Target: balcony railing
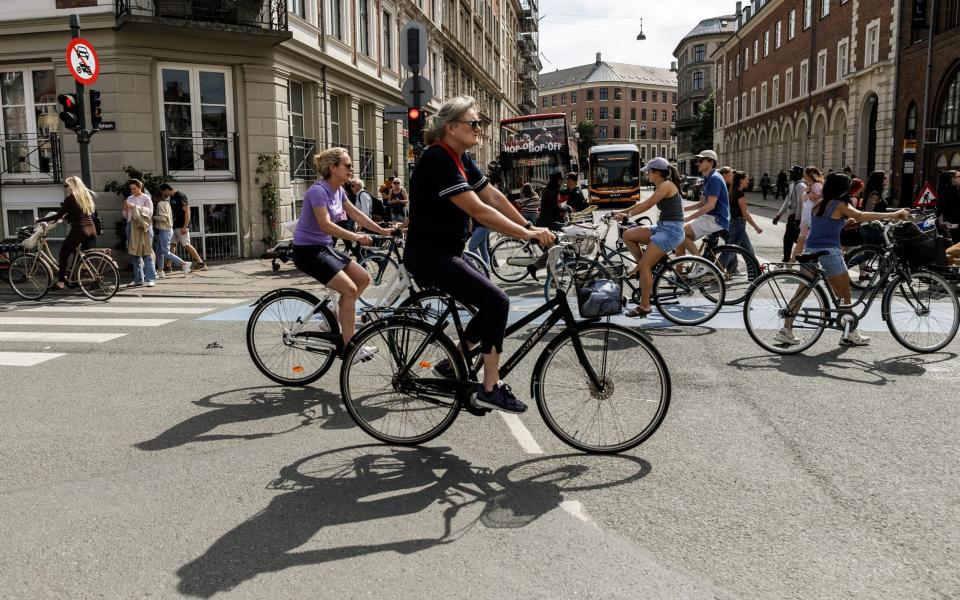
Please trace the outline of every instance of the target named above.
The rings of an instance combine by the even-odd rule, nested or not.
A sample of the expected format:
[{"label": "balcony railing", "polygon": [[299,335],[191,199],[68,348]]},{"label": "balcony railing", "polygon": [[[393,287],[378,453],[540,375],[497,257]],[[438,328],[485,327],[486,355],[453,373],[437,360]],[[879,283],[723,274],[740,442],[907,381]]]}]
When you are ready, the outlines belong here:
[{"label": "balcony railing", "polygon": [[129,17],[154,17],[232,26],[238,26],[277,31],[287,31],[288,25],[287,0],[115,0],[115,15],[119,23]]},{"label": "balcony railing", "polygon": [[22,183],[27,184],[36,183],[45,184],[62,182],[61,134],[52,133],[47,135],[15,134],[0,135],[0,183]]},{"label": "balcony railing", "polygon": [[180,133],[161,131],[161,146],[164,173],[182,181],[241,181],[237,164],[239,153],[239,137],[237,133],[215,134],[198,132],[188,133]]},{"label": "balcony railing", "polygon": [[292,179],[309,180],[315,179],[317,175],[313,165],[312,158],[317,152],[315,139],[306,138],[294,136],[289,136],[289,161]]}]

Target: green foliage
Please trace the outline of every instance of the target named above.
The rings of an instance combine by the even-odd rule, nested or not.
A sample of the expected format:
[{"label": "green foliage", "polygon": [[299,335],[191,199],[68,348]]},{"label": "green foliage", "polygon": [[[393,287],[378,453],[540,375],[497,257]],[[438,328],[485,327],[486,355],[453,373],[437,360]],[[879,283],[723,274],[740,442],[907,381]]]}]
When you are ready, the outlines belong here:
[{"label": "green foliage", "polygon": [[263,182],[260,189],[262,204],[262,214],[265,218],[266,224],[262,240],[268,248],[276,244],[278,235],[278,208],[280,197],[276,181],[277,172],[287,167],[279,153],[258,153],[256,172]]},{"label": "green foliage", "polygon": [[591,120],[587,119],[578,123],[576,129],[578,136],[577,148],[578,152],[579,163],[581,171],[585,171],[586,169],[588,152],[591,147],[597,145],[596,130],[596,124]]},{"label": "green foliage", "polygon": [[[105,184],[104,191],[114,193],[121,199],[125,199],[130,193],[127,183],[129,179],[137,179],[143,182],[146,191],[152,196],[159,196],[159,186],[164,183],[175,181],[174,177],[166,173],[157,174],[147,171],[143,171],[129,165],[120,169],[128,176],[121,181],[111,180]],[[126,222],[123,218],[114,223],[115,231],[118,243],[113,247],[118,250],[126,249]]]},{"label": "green foliage", "polygon": [[713,147],[714,122],[715,108],[715,98],[713,93],[700,105],[697,116],[697,127],[693,130],[691,139],[693,152],[699,152]]}]

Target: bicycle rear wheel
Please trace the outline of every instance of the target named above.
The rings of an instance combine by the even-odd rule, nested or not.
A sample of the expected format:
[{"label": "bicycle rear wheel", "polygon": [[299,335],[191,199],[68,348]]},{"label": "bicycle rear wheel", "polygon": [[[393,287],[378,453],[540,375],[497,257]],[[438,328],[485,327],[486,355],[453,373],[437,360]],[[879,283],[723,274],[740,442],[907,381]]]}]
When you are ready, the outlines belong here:
[{"label": "bicycle rear wheel", "polygon": [[370,253],[362,258],[359,265],[365,269],[370,276],[371,281],[358,300],[366,307],[375,306],[390,290],[391,285],[395,280],[399,267],[395,259],[388,255],[377,253]]},{"label": "bicycle rear wheel", "polygon": [[[452,424],[458,414],[462,400],[459,393],[438,390],[430,391],[414,387],[418,379],[444,379],[432,370],[442,360],[447,360],[454,370],[456,380],[466,379],[465,368],[454,345],[445,335],[427,341],[432,328],[425,323],[408,318],[388,318],[376,322],[362,329],[355,335],[344,356],[340,374],[341,397],[349,413],[360,428],[373,437],[386,443],[405,445],[421,444],[438,436]],[[361,347],[377,349],[370,358],[354,362]],[[412,359],[415,364],[406,375],[400,376],[401,369]],[[424,349],[413,357],[422,344]]]},{"label": "bicycle rear wheel", "polygon": [[[447,307],[447,295],[435,289],[425,289],[412,294],[399,305],[403,307],[419,307],[423,310],[418,316],[431,326],[435,324]],[[465,327],[476,313],[476,308],[454,301],[461,324]],[[444,327],[444,333],[452,338],[456,336],[453,318],[449,318]]]},{"label": "bicycle rear wheel", "polygon": [[[584,325],[575,331],[565,331],[552,342],[535,368],[533,374],[534,395],[541,415],[549,429],[566,444],[583,451],[594,453],[617,453],[635,447],[651,436],[663,421],[669,406],[671,386],[667,365],[655,347],[633,330],[613,325],[596,323]],[[591,383],[576,348],[578,339],[588,363],[601,381],[603,389],[597,390]]]},{"label": "bicycle rear wheel", "polygon": [[[824,331],[826,319],[831,315],[826,295],[811,279],[792,271],[777,271],[765,274],[756,281],[747,296],[743,309],[744,323],[748,333],[757,344],[766,350],[778,354],[796,354],[812,346]],[[789,341],[781,335],[780,331],[785,325],[785,318],[794,318],[792,332],[796,339]]]},{"label": "bicycle rear wheel", "polygon": [[935,273],[921,270],[910,274],[909,280],[902,275],[895,277],[888,285],[885,291],[883,301],[884,314],[888,328],[895,339],[906,348],[919,353],[928,353],[940,350],[953,340],[960,325],[960,307],[956,293],[950,283]]},{"label": "bicycle rear wheel", "polygon": [[463,260],[480,273],[484,275],[485,278],[490,279],[490,271],[488,266],[481,256],[474,252],[468,251],[464,251],[462,255]]},{"label": "bicycle rear wheel", "polygon": [[724,301],[724,305],[735,305],[744,301],[752,283],[761,273],[760,265],[757,259],[743,248],[732,244],[718,245],[714,250],[715,256],[714,262],[724,277],[726,295]]},{"label": "bicycle rear wheel", "polygon": [[35,253],[28,253],[18,257],[11,262],[9,270],[9,284],[12,290],[19,296],[27,300],[38,300],[47,294],[53,282],[53,274],[47,264]]},{"label": "bicycle rear wheel", "polygon": [[722,306],[725,298],[725,287],[722,275],[715,265],[706,259],[695,256],[682,256],[671,260],[655,274],[653,285],[653,302],[665,318],[678,325],[693,326],[707,322],[717,314]]},{"label": "bicycle rear wheel", "polygon": [[[288,290],[258,304],[249,319],[246,334],[247,348],[253,362],[262,373],[270,379],[283,385],[304,386],[320,378],[330,367],[336,356],[335,344],[330,340],[331,332],[338,330],[338,326],[332,325],[335,316],[325,307],[315,314],[314,310],[319,300],[308,293],[297,290]],[[297,335],[292,335],[292,330],[299,328]]]},{"label": "bicycle rear wheel", "polygon": [[120,283],[119,270],[111,257],[99,252],[85,252],[77,270],[77,278],[80,289],[89,298],[96,301],[106,301],[113,297],[119,289]]},{"label": "bicycle rear wheel", "polygon": [[497,242],[491,249],[491,267],[494,275],[505,282],[519,282],[527,276],[527,266],[533,263],[540,255],[535,249],[533,244],[528,244],[522,241],[510,238],[504,238]]}]

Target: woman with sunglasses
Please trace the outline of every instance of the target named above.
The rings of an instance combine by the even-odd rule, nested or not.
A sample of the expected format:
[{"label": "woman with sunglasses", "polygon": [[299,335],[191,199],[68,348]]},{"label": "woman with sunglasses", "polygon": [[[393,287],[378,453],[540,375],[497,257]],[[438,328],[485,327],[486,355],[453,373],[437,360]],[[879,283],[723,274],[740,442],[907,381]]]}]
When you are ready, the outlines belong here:
[{"label": "woman with sunglasses", "polygon": [[[355,303],[371,281],[367,272],[349,257],[333,247],[334,237],[368,246],[372,240],[368,235],[343,228],[338,223],[351,219],[365,229],[384,235],[391,235],[391,230],[380,227],[348,200],[343,185],[352,178],[353,166],[349,152],[343,148],[331,148],[314,156],[314,165],[320,177],[306,192],[293,241],[293,260],[298,269],[313,277],[332,291],[331,296],[345,344],[350,341],[355,331],[356,314]],[[376,352],[376,348],[365,346],[356,354],[355,361],[364,360]]]},{"label": "woman with sunglasses", "polygon": [[[509,309],[509,299],[505,293],[462,259],[470,220],[517,239],[534,240],[543,246],[551,245],[556,239],[549,230],[535,227],[518,212],[501,192],[491,185],[467,152],[478,143],[482,126],[473,97],[461,96],[447,101],[431,119],[424,133],[425,141],[429,146],[422,154],[410,182],[409,226],[404,261],[410,272],[421,286],[438,288],[462,303],[472,305],[478,311],[466,327],[465,338],[469,346],[460,350],[468,356],[476,352],[483,354],[484,375],[475,402],[478,406],[518,413],[526,410],[526,405],[515,397],[509,387],[499,381],[499,363]],[[445,358],[435,365],[436,372],[442,377],[452,377],[453,369]]]},{"label": "woman with sunglasses", "polygon": [[58,280],[53,289],[62,290],[65,286],[69,257],[81,246],[84,250],[96,244],[96,230],[93,218],[95,207],[92,191],[88,189],[80,178],[73,176],[66,179],[64,185],[66,196],[59,209],[55,215],[37,220],[37,222],[54,222],[66,218],[70,225],[70,230],[60,249],[58,260]]}]

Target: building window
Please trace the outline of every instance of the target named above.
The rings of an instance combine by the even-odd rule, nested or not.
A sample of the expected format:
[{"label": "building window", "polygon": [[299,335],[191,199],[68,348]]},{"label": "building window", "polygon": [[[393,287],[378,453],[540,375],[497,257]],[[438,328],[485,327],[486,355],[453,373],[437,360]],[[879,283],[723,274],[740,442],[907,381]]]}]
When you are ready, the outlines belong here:
[{"label": "building window", "polygon": [[672,92],[672,104],[675,105],[677,104],[677,94],[676,92]]},{"label": "building window", "polygon": [[[0,122],[0,139],[2,146],[0,164],[3,169],[3,178],[26,179],[41,176],[51,176],[54,172],[54,160],[53,147],[50,136],[60,131],[59,108],[57,101],[56,77],[53,69],[43,67],[0,71],[0,104],[2,108],[2,118]],[[8,233],[14,230],[7,228]]]},{"label": "building window", "polygon": [[744,67],[744,71],[748,70],[750,62],[750,49],[748,45],[744,50],[744,62],[743,60]]},{"label": "building window", "polygon": [[621,130],[620,126],[613,126],[613,138],[618,140],[621,136]]},{"label": "building window", "polygon": [[821,18],[828,16],[830,11],[830,0],[821,0]]},{"label": "building window", "polygon": [[788,40],[794,39],[796,30],[795,26],[796,24],[796,10],[792,8],[788,14]]},{"label": "building window", "polygon": [[636,126],[631,126],[629,132],[630,130],[630,140],[632,140],[636,139]]},{"label": "building window", "polygon": [[658,119],[658,111],[654,109],[654,110],[651,111],[651,116],[650,120],[655,123]]},{"label": "building window", "polygon": [[635,102],[637,99],[637,90],[635,89],[631,89],[630,92],[630,100]]},{"label": "building window", "polygon": [[705,45],[700,44],[694,47],[694,59],[696,63],[704,62],[705,56]]},{"label": "building window", "polygon": [[621,100],[622,98],[622,89],[620,88],[615,88],[614,91],[614,99],[617,100]]},{"label": "building window", "polygon": [[608,88],[599,88],[599,99],[600,101],[604,101],[608,100]]},{"label": "building window", "polygon": [[560,96],[560,102],[561,106],[565,106],[567,97],[566,93],[561,93]]},{"label": "building window", "polygon": [[165,135],[166,173],[186,177],[229,172],[234,162],[231,139],[232,107],[229,81],[230,73],[228,69],[187,66],[164,66],[159,70],[163,110],[163,128]]},{"label": "building window", "polygon": [[667,92],[661,92],[661,103],[666,104],[668,101],[668,97]]},{"label": "building window", "polygon": [[741,100],[740,104],[741,108],[741,118],[745,119],[749,116],[750,112],[749,107],[747,103],[748,99],[747,92],[743,92],[741,96]]},{"label": "building window", "polygon": [[693,91],[703,90],[703,72],[698,71],[693,73]]},{"label": "building window", "polygon": [[755,39],[753,43],[753,64],[757,64],[759,57],[759,39]]},{"label": "building window", "polygon": [[765,59],[769,54],[770,45],[769,43],[770,41],[769,30],[764,32],[763,53]]},{"label": "building window", "polygon": [[637,109],[635,108],[631,108],[630,111],[630,117],[631,121],[636,121],[637,115]]},{"label": "building window", "polygon": [[586,101],[590,102],[594,100],[594,89],[590,89],[586,91]]},{"label": "building window", "polygon": [[651,129],[651,139],[657,139],[657,128],[655,127]]},{"label": "building window", "polygon": [[301,18],[305,18],[305,11],[304,0],[288,0],[288,10],[290,14],[293,14]]},{"label": "building window", "polygon": [[780,80],[779,75],[773,77],[772,82],[772,89],[771,106],[775,107],[779,104]]},{"label": "building window", "polygon": [[667,121],[667,111],[663,110],[662,112],[661,110],[661,120],[665,122]]},{"label": "building window", "polygon": [[791,68],[786,70],[785,74],[785,78],[784,95],[785,102],[790,102],[793,98],[794,88],[794,84],[793,69]]},{"label": "building window", "polygon": [[641,93],[641,102],[647,102],[647,92],[646,90],[642,90]]},{"label": "building window", "polygon": [[817,60],[817,74],[816,89],[820,89],[827,85],[827,50],[823,49],[818,53]]},{"label": "building window", "polygon": [[[392,17],[391,13],[384,11],[383,14],[383,55],[382,60],[385,67],[392,69],[394,65],[393,64]],[[434,71],[436,70],[436,59],[434,56]],[[434,72],[434,81],[437,81],[436,73]]]},{"label": "building window", "polygon": [[942,105],[939,122],[940,138],[937,142],[944,143],[949,143],[960,140],[960,72],[956,73],[943,100]]},{"label": "building window", "polygon": [[799,93],[801,97],[807,95],[809,90],[809,62],[807,58],[800,62],[799,81],[799,86],[800,88]]},{"label": "building window", "polygon": [[733,122],[737,122],[740,120],[739,107],[739,99],[735,98],[733,101]]},{"label": "building window", "polygon": [[745,108],[745,116],[749,116],[756,113],[757,109],[757,91],[756,87],[752,87],[750,91],[750,103],[748,108]]},{"label": "building window", "polygon": [[732,81],[733,75],[733,65],[732,61],[728,61],[727,65],[728,67],[728,81]]},{"label": "building window", "polygon": [[780,49],[782,42],[782,20],[777,20],[775,27],[775,49]]},{"label": "building window", "polygon": [[340,124],[340,97],[331,93],[329,101],[329,116],[331,136],[331,146],[338,146],[342,145],[341,129]]},{"label": "building window", "polygon": [[641,121],[646,121],[647,119],[647,109],[641,109]]},{"label": "building window", "polygon": [[878,19],[868,25],[866,32],[865,55],[864,66],[869,67],[879,61],[879,43],[880,24]]},{"label": "building window", "polygon": [[545,95],[542,99],[542,107],[545,108],[547,107],[548,103],[548,99]]},{"label": "building window", "polygon": [[331,35],[340,40],[343,40],[343,29],[342,25],[343,19],[342,0],[330,0],[330,27]]},{"label": "building window", "polygon": [[585,115],[587,120],[593,120],[594,116],[594,110],[591,106],[586,109],[586,115]]},{"label": "building window", "polygon": [[736,57],[735,70],[735,76],[739,78],[740,74],[740,57],[739,52]]},{"label": "building window", "polygon": [[608,128],[604,125],[600,125],[602,126],[599,126],[599,140],[603,140],[607,139]]},{"label": "building window", "polygon": [[599,113],[600,119],[607,119],[609,118],[609,114],[608,107],[604,106],[600,106]]},{"label": "building window", "polygon": [[767,110],[767,101],[768,87],[766,82],[762,82],[760,89],[760,112]]},{"label": "building window", "polygon": [[558,105],[558,101],[557,96],[558,95],[554,94],[552,95],[551,96],[551,102],[550,100],[551,106],[556,106]]},{"label": "building window", "polygon": [[849,68],[848,40],[845,38],[838,43],[837,50],[837,80],[839,81],[843,79],[847,76]]},{"label": "building window", "polygon": [[360,52],[368,56],[370,55],[370,30],[369,5],[368,0],[360,0],[358,10],[359,25],[358,29],[359,45]]},{"label": "building window", "polygon": [[[619,106],[614,108],[614,117],[612,117],[616,120],[620,120],[622,117],[621,106],[620,108]],[[617,137],[619,136],[614,136]]]},{"label": "building window", "polygon": [[804,30],[812,26],[812,4],[813,0],[804,0],[803,27]]},{"label": "building window", "polygon": [[[676,121],[676,115],[677,115],[676,111],[671,111],[671,121],[675,123]],[[695,104],[695,110],[696,108],[696,102]]]},{"label": "building window", "polygon": [[917,107],[915,103],[911,103],[908,109],[906,122],[905,139],[916,139],[917,129],[916,125],[917,123]]},{"label": "building window", "polygon": [[578,111],[574,110],[570,112],[571,119],[571,123],[575,125],[577,122],[577,112]]}]

